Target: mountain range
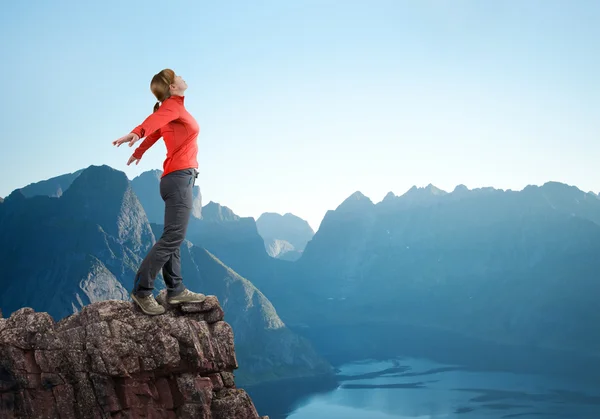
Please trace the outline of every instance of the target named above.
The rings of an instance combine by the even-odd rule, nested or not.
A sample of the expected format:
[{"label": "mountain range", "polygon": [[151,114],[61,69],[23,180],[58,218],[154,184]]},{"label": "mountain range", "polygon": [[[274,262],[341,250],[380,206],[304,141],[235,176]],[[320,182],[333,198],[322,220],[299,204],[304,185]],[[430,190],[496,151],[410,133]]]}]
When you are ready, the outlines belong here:
[{"label": "mountain range", "polygon": [[[30,191],[46,192],[54,191],[54,187],[43,190],[37,185],[29,185],[26,191],[16,190],[0,205],[0,247],[5,250],[0,256],[0,269],[13,274],[1,276],[0,306],[5,316],[25,306],[47,312],[57,321],[93,302],[112,299],[129,300],[128,292],[132,288],[134,275],[141,261],[162,231],[162,226],[150,222],[132,184],[123,173],[106,166],[91,166],[78,174],[60,196],[37,195]],[[332,374],[329,364],[315,352],[310,343],[287,328],[268,299],[250,282],[225,265],[209,251],[187,240],[182,247],[182,268],[187,286],[193,290],[218,296],[226,313],[226,321],[232,325],[240,364],[238,379],[245,385],[277,379]],[[164,283],[159,275],[156,290],[164,289]]]},{"label": "mountain range", "polygon": [[[489,188],[470,190],[461,185],[449,194],[431,185],[425,188],[413,188],[400,197],[389,193],[384,200],[376,204],[358,191],[325,215],[320,228],[283,284],[278,280],[258,285],[275,304],[285,321],[298,327],[329,328],[329,333],[340,328],[362,326],[386,324],[414,327],[446,333],[450,332],[468,339],[536,350],[560,351],[575,356],[600,356],[600,333],[595,326],[600,319],[600,308],[596,297],[600,292],[600,200],[598,196],[558,182],[549,182],[541,186],[529,186],[520,191],[506,191]],[[303,306],[318,307],[307,314]]]},{"label": "mountain range", "polygon": [[[378,204],[358,191],[326,214],[316,234],[295,216],[266,213],[257,220],[236,215],[232,209],[211,201],[192,217],[182,258],[187,280],[195,288],[218,294],[240,339],[254,335],[256,340],[238,343],[243,362],[258,380],[321,373],[327,369],[321,355],[334,365],[345,359],[397,355],[401,350],[453,362],[487,362],[487,366],[521,358],[520,366],[537,363],[543,350],[559,356],[560,361],[540,364],[540,368],[564,370],[576,359],[589,359],[600,367],[600,334],[594,325],[600,320],[600,307],[595,300],[600,290],[600,196],[557,181],[517,191],[481,188],[471,190],[460,184],[450,193],[431,185],[412,188],[399,197],[390,191]],[[46,278],[34,286],[44,291],[26,299],[18,284],[7,280],[0,304],[11,309],[33,301],[40,306],[58,300],[66,313],[96,298],[122,298],[146,248],[161,230],[160,217],[135,216],[142,212],[160,214],[155,197],[159,173],[145,173],[127,185],[125,177],[109,179],[109,167],[95,177],[120,186],[118,197],[99,179],[88,185],[93,192],[85,193],[75,180],[58,198],[56,181],[46,181],[48,196],[32,196],[15,190],[0,206],[0,233],[8,252],[0,260],[6,272],[16,265],[25,278]],[[56,297],[55,286],[71,290],[71,297]],[[276,356],[291,344],[293,356]],[[143,201],[132,197],[147,196]]]}]

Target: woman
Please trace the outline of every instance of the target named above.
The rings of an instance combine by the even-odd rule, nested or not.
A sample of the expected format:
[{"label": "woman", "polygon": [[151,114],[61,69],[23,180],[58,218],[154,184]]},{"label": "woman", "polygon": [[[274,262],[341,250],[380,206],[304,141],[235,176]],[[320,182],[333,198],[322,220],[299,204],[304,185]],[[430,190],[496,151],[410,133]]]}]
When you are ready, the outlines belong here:
[{"label": "woman", "polygon": [[181,272],[180,247],[185,237],[193,203],[193,189],[198,173],[197,148],[197,139],[199,127],[196,121],[184,107],[184,93],[187,88],[187,83],[170,69],[164,69],[153,77],[150,88],[158,101],[154,107],[154,112],[128,134],[112,142],[117,147],[126,142],[131,147],[141,138],[145,138],[129,159],[127,165],[134,162],[138,164],[143,155],[159,138],[163,137],[167,150],[167,156],[163,166],[163,172],[160,182],[160,192],[165,204],[164,230],[162,235],[149,252],[137,272],[131,296],[143,312],[149,315],[158,315],[165,312],[165,308],[158,304],[153,295],[154,281],[161,269],[167,289],[167,303],[172,304],[204,301],[205,296],[188,290],[183,284]]}]

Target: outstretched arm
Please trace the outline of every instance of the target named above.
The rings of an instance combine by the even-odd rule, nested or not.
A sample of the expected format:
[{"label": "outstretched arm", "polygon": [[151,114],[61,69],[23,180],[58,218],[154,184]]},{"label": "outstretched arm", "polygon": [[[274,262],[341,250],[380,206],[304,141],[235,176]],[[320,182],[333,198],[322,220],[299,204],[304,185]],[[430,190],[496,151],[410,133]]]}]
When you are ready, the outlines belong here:
[{"label": "outstretched arm", "polygon": [[141,159],[143,155],[157,140],[161,138],[162,134],[160,130],[156,130],[146,137],[142,143],[138,147],[132,155],[137,159]]},{"label": "outstretched arm", "polygon": [[179,107],[176,101],[172,100],[164,102],[157,111],[148,116],[141,124],[134,128],[131,132],[135,134],[140,138],[144,137],[149,133],[153,133],[177,118],[179,118]]}]

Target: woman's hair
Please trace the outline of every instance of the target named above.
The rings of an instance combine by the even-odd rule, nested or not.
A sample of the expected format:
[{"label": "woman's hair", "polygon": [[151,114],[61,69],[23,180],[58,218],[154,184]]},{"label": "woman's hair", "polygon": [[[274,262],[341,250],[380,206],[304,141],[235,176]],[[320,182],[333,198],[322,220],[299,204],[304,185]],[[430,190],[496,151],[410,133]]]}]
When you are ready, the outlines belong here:
[{"label": "woman's hair", "polygon": [[152,92],[158,100],[154,107],[154,112],[156,112],[160,106],[160,103],[164,102],[170,95],[170,85],[174,83],[175,79],[175,74],[173,70],[169,69],[163,69],[153,77],[150,84],[150,88]]}]

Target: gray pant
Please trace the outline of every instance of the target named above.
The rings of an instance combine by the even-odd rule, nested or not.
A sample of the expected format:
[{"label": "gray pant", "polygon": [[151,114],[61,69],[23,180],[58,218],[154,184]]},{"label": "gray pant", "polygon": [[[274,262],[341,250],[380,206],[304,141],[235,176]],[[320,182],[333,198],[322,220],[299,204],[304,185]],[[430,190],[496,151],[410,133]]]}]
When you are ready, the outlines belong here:
[{"label": "gray pant", "polygon": [[155,279],[161,268],[169,296],[177,295],[184,290],[181,268],[180,248],[185,238],[188,225],[192,210],[193,200],[193,189],[198,173],[195,169],[185,169],[172,172],[161,178],[160,185],[160,192],[165,205],[164,229],[161,237],[153,246],[143,261],[137,273],[134,288],[134,294],[141,296],[146,296],[153,293]]}]

